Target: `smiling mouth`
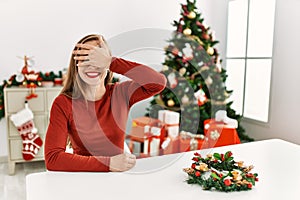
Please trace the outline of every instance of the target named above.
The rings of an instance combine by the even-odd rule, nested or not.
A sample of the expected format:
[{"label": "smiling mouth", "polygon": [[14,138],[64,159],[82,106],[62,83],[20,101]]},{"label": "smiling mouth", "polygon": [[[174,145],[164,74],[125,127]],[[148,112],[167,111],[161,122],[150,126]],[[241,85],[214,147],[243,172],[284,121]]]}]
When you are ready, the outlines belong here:
[{"label": "smiling mouth", "polygon": [[99,77],[101,73],[97,72],[88,72],[84,74],[88,75],[86,76],[90,78],[95,78]]}]

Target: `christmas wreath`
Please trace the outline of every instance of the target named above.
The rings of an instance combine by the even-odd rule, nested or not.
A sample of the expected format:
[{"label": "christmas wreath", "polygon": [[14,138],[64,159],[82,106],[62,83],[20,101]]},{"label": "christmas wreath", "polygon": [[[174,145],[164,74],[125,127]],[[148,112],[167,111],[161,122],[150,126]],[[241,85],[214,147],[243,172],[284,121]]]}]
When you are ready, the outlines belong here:
[{"label": "christmas wreath", "polygon": [[232,152],[230,150],[224,154],[215,153],[213,154],[208,154],[204,159],[198,152],[194,153],[193,162],[190,168],[185,168],[182,170],[188,174],[187,184],[197,184],[201,185],[204,190],[216,190],[226,192],[238,191],[251,190],[255,183],[258,179],[258,174],[249,172],[254,168],[252,165],[248,166],[244,165],[243,161],[236,162],[232,156]]}]

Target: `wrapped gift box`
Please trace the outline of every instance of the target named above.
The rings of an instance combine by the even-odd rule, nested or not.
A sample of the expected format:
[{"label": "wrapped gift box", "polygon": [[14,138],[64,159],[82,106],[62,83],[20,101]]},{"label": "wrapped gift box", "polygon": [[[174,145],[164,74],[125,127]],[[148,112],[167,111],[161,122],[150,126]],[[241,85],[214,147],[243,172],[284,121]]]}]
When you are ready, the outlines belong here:
[{"label": "wrapped gift box", "polygon": [[173,139],[177,138],[179,135],[179,128],[180,114],[176,112],[167,110],[159,110],[158,113],[158,119],[162,122],[163,122],[166,133],[167,136]]},{"label": "wrapped gift box", "polygon": [[133,119],[131,132],[128,136],[128,137],[131,142],[129,143],[133,144],[133,142],[139,142],[141,143],[140,154],[141,157],[154,156],[156,156],[162,154],[161,144],[166,136],[164,125],[160,120],[143,116],[145,117],[141,117]]},{"label": "wrapped gift box", "polygon": [[180,152],[179,149],[179,141],[180,143],[179,137],[173,138],[167,137],[163,143],[162,145],[163,153],[164,155],[169,154],[179,153]]},{"label": "wrapped gift box", "polygon": [[179,144],[179,151],[182,152],[197,150],[208,148],[208,143],[207,138],[203,135],[198,135],[183,131],[181,133],[180,131]]},{"label": "wrapped gift box", "polygon": [[[132,128],[130,134],[129,134],[132,139],[136,141],[143,142],[144,142],[145,138],[145,134],[144,130],[146,125],[153,127],[162,127],[163,125],[163,124],[160,120],[144,116],[142,117],[140,117],[133,119],[132,124]],[[166,135],[161,136],[164,138],[165,136]]]},{"label": "wrapped gift box", "polygon": [[238,136],[238,134],[235,128],[232,128],[232,126],[227,126],[225,123],[221,122],[215,121],[215,119],[208,119],[204,121],[204,131],[205,135],[208,139],[208,143],[209,147],[216,147],[230,145],[236,144],[240,144],[240,140]]}]

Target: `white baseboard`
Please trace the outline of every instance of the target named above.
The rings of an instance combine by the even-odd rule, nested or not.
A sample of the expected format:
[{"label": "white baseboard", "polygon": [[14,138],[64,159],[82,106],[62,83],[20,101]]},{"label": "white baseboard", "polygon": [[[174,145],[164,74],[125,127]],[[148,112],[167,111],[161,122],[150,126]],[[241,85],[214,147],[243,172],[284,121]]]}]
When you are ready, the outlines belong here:
[{"label": "white baseboard", "polygon": [[8,159],[8,157],[6,156],[0,156],[0,163],[7,163]]}]

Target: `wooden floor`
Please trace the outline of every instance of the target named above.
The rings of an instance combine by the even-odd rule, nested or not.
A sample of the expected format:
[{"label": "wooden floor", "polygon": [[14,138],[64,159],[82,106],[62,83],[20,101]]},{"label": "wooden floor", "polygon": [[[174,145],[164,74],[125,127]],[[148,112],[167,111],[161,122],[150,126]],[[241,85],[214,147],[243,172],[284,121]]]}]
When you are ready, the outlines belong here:
[{"label": "wooden floor", "polygon": [[9,174],[8,176],[8,167],[7,163],[0,163],[0,200],[25,200],[26,198],[26,191],[25,178],[27,174],[45,171],[45,165],[43,161],[39,161],[35,162],[25,163],[16,164],[16,170],[15,175],[10,176]]}]

